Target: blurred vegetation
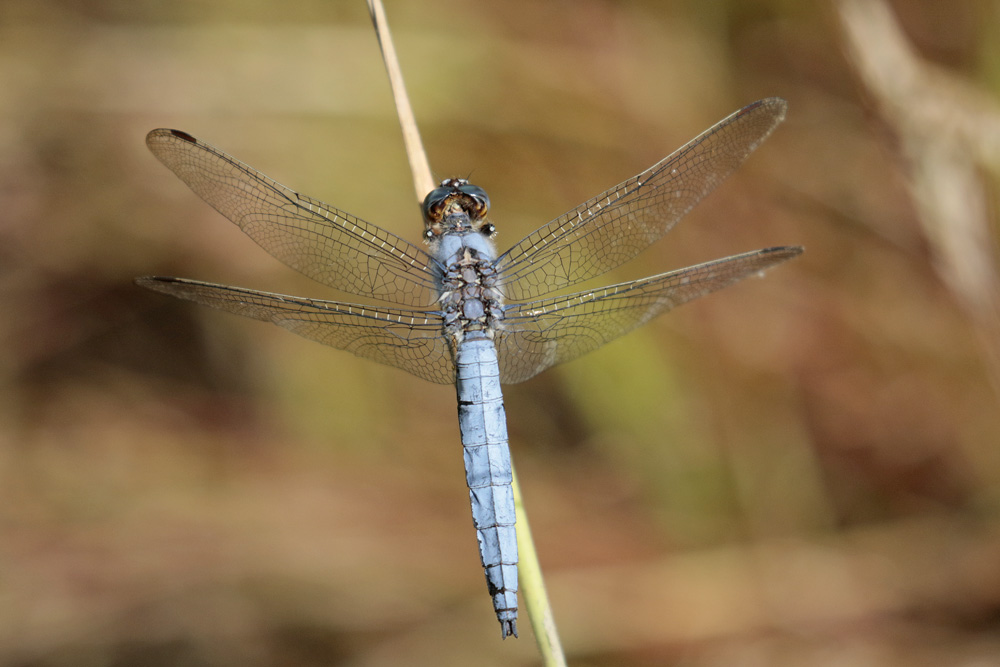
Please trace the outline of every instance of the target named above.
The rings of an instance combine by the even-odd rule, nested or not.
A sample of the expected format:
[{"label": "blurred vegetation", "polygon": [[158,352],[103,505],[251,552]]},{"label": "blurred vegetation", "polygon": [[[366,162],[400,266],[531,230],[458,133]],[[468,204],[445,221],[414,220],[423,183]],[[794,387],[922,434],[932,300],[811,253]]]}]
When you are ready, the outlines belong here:
[{"label": "blurred vegetation", "polygon": [[[436,177],[470,175],[490,192],[502,248],[586,198],[645,168],[741,105],[774,94],[790,100],[790,117],[746,165],[670,235],[610,280],[631,278],[760,247],[802,243],[807,254],[773,273],[679,310],[594,354],[506,391],[512,447],[568,657],[575,665],[887,665],[996,664],[1000,649],[1000,430],[996,275],[997,5],[916,0],[833,2],[389,2],[387,11]],[[420,226],[388,87],[364,2],[7,2],[0,10],[0,458],[0,665],[450,665],[535,664],[527,622],[520,641],[501,642],[482,582],[464,484],[453,391],[259,325],[144,292],[130,283],[137,274],[179,275],[307,296],[336,298],[267,256],[151,158],[142,142],[147,130],[164,125],[189,131],[295,188],[416,241]]]}]

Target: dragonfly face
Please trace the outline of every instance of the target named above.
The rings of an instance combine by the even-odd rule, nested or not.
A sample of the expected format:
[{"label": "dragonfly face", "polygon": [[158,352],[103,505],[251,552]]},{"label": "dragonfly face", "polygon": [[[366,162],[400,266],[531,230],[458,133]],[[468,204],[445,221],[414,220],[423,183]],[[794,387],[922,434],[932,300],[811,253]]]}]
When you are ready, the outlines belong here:
[{"label": "dragonfly face", "polygon": [[466,179],[446,179],[426,196],[422,206],[425,225],[425,238],[431,241],[448,232],[459,232],[467,229],[491,236],[495,230],[492,224],[485,221],[490,205],[488,196],[482,188],[471,184]]},{"label": "dragonfly face", "polygon": [[742,163],[784,118],[786,103],[774,97],[744,107],[653,166],[544,225],[498,256],[491,240],[495,228],[487,219],[490,203],[485,191],[463,179],[448,179],[426,196],[422,209],[429,252],[367,222],[286,187],[187,133],[159,128],[146,136],[149,149],[196,193],[277,258],[305,275],[342,292],[387,303],[378,307],[276,294],[177,278],[149,277],[136,279],[139,285],[226,311],[274,323],[312,340],[403,370],[433,382],[456,385],[470,499],[489,591],[505,637],[516,632],[517,553],[509,455],[500,383],[519,383],[554,365],[572,360],[626,333],[674,307],[752,276],[802,253],[802,247],[766,248],[595,290],[556,296],[550,295],[618,267],[667,233],[690,209]]}]

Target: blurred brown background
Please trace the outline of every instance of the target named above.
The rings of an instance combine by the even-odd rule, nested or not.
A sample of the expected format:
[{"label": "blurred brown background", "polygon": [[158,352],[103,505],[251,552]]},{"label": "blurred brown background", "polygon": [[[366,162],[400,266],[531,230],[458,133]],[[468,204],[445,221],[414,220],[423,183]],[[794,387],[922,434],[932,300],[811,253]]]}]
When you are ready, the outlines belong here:
[{"label": "blurred brown background", "polygon": [[[579,202],[640,171],[743,104],[774,94],[790,100],[789,119],[740,170],[663,241],[607,280],[623,280],[770,245],[805,244],[806,255],[767,275],[681,309],[591,355],[506,391],[512,446],[565,648],[574,665],[1000,665],[1000,384],[995,257],[1000,7],[994,2],[642,2],[398,2],[386,7],[436,177],[467,175],[489,190],[502,248]],[[7,0],[0,10],[0,665],[529,665],[539,660],[526,617],[520,640],[503,642],[483,585],[464,485],[453,390],[316,345],[280,330],[144,292],[130,283],[137,274],[177,275],[322,298],[338,297],[273,260],[188,190],[146,151],[142,138],[154,126],[183,128],[295,188],[416,241],[421,231],[397,123],[366,6],[352,2],[59,2]]]}]

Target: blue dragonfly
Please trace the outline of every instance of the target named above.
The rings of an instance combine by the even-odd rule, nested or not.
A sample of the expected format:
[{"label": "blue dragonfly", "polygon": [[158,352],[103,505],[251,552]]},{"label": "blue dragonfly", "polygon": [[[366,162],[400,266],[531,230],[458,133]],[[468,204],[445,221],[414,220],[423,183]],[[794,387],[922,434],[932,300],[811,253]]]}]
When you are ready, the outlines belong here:
[{"label": "blue dragonfly", "polygon": [[771,97],[755,102],[727,117],[655,165],[547,223],[499,255],[495,251],[488,193],[464,179],[448,178],[426,196],[422,206],[426,250],[358,218],[288,188],[221,151],[179,130],[156,129],[145,140],[152,153],[203,199],[276,258],[305,275],[336,290],[388,304],[375,306],[291,296],[173,277],[141,277],[135,281],[143,287],[239,315],[274,323],[302,336],[411,373],[432,383],[455,384],[468,487],[483,569],[503,637],[517,634],[517,548],[511,466],[501,385],[522,382],[550,367],[590,352],[679,305],[752,276],[800,254],[802,247],[771,247],[598,289],[551,296],[624,264],[669,231],[692,207],[734,171],[785,117],[786,101]]}]

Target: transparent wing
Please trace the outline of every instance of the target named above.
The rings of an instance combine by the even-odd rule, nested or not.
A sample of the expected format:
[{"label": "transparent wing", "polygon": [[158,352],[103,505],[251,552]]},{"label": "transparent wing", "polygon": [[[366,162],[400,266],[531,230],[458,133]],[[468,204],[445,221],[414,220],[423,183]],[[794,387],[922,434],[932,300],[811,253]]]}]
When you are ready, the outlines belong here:
[{"label": "transparent wing", "polygon": [[664,235],[692,208],[738,167],[784,118],[787,105],[781,98],[769,98],[748,105],[717,124],[654,166],[566,213],[535,231],[498,258],[497,264],[507,298],[516,301],[532,299],[595,277],[624,263]]},{"label": "transparent wing", "polygon": [[498,345],[501,379],[505,384],[521,382],[554,365],[575,359],[640,326],[656,316],[686,302],[723,288],[801,254],[802,247],[777,247],[741,254],[666,273],[591,291],[514,305],[508,308]]},{"label": "transparent wing", "polygon": [[442,334],[442,319],[433,312],[420,310],[373,308],[361,305],[302,298],[177,278],[145,277],[135,280],[138,285],[160,292],[232,313],[276,324],[304,337],[376,362],[399,368],[431,382],[450,384],[455,382],[454,366],[448,344]]},{"label": "transparent wing", "polygon": [[235,224],[274,257],[314,280],[344,292],[410,306],[429,306],[434,300],[434,260],[420,248],[376,226],[291,190],[217,149],[181,131],[157,128],[147,135],[146,142],[151,152],[198,195]]}]

